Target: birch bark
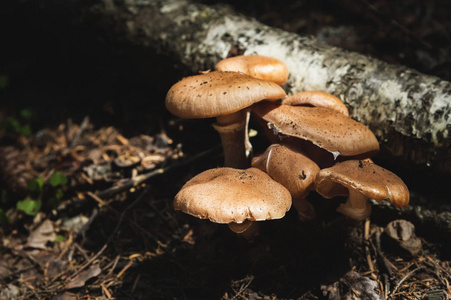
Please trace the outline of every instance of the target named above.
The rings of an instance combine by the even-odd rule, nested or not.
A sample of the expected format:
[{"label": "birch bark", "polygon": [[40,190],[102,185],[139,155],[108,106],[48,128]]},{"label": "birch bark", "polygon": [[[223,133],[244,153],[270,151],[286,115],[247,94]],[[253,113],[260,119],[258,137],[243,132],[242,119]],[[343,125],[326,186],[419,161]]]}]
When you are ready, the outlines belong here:
[{"label": "birch bark", "polygon": [[213,69],[215,64],[232,53],[259,54],[278,58],[286,63],[291,73],[285,88],[289,95],[304,90],[322,90],[340,97],[349,108],[351,117],[367,125],[376,135],[381,144],[381,154],[399,159],[407,164],[413,164],[426,167],[433,171],[451,172],[451,144],[449,134],[451,127],[450,107],[451,103],[451,83],[436,77],[425,75],[402,66],[391,65],[373,58],[327,45],[312,37],[305,37],[267,26],[255,20],[236,13],[230,7],[223,5],[210,6],[183,0],[163,0],[159,1],[127,0],[120,4],[112,0],[103,0],[103,4],[96,7],[96,13],[115,21],[115,31],[118,38],[146,47],[171,56],[189,73],[194,74],[201,70]]}]

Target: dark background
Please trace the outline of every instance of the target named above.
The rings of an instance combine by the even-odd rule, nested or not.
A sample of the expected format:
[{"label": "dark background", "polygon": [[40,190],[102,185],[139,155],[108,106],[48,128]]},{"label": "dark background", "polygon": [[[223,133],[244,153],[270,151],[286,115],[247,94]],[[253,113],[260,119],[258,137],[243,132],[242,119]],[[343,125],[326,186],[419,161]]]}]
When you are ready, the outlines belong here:
[{"label": "dark background", "polygon": [[[1,90],[1,107],[4,114],[16,114],[18,109],[32,107],[35,112],[36,126],[55,125],[69,117],[77,121],[87,115],[92,117],[93,122],[100,124],[114,124],[128,131],[151,131],[166,114],[163,104],[164,95],[173,82],[182,76],[174,68],[170,58],[158,56],[148,50],[121,44],[112,37],[97,31],[93,24],[76,22],[93,1],[73,1],[71,5],[62,5],[55,1],[26,1],[2,1],[0,26],[1,30],[1,48],[0,73],[7,76],[9,83],[7,88]],[[406,65],[417,70],[449,80],[451,75],[451,22],[449,18],[451,10],[451,1],[366,1],[362,0],[318,1],[252,1],[228,1],[237,11],[256,18],[264,23],[303,35],[313,35],[333,45],[370,55],[391,63]],[[208,4],[219,2],[204,0]]]}]

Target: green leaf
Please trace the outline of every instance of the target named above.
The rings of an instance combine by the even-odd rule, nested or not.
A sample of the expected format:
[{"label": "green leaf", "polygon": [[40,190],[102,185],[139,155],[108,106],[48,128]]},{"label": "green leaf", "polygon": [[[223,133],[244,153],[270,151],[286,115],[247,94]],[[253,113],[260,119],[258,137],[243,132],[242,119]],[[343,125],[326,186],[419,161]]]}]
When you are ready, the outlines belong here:
[{"label": "green leaf", "polygon": [[38,178],[32,180],[28,182],[28,190],[32,192],[35,192],[40,193],[42,190],[44,183],[44,181],[42,177],[38,177]]},{"label": "green leaf", "polygon": [[64,194],[63,190],[60,188],[59,188],[55,190],[54,196],[49,199],[49,203],[55,208],[60,204],[62,197],[63,199]]},{"label": "green leaf", "polygon": [[60,242],[64,240],[64,236],[60,235],[57,235],[55,241],[56,242]]},{"label": "green leaf", "polygon": [[3,205],[7,204],[8,202],[8,194],[6,190],[4,189],[1,190],[0,199],[0,204]]},{"label": "green leaf", "polygon": [[59,188],[55,191],[55,197],[57,201],[61,200],[63,198],[64,194],[63,190]]},{"label": "green leaf", "polygon": [[20,122],[16,119],[12,117],[7,117],[2,123],[2,127],[8,129],[6,130],[10,130],[14,132],[18,132],[21,126]]},{"label": "green leaf", "polygon": [[2,74],[1,76],[0,74],[0,89],[3,89],[7,87],[9,83],[9,79],[7,75]]},{"label": "green leaf", "polygon": [[63,174],[59,172],[55,172],[51,177],[49,182],[53,187],[62,186],[66,185],[68,181],[66,176]]},{"label": "green leaf", "polygon": [[28,215],[32,216],[36,216],[39,211],[40,211],[41,205],[41,200],[24,199],[26,200],[18,201],[17,204],[17,209],[18,209]]},{"label": "green leaf", "polygon": [[31,135],[31,127],[28,125],[24,125],[19,128],[18,133],[28,137],[29,136]]},{"label": "green leaf", "polygon": [[20,115],[25,119],[30,119],[33,115],[33,111],[31,109],[27,108],[28,109],[23,109],[20,111]]},{"label": "green leaf", "polygon": [[0,208],[0,226],[1,226],[5,225],[9,223],[9,219],[3,210],[3,209]]},{"label": "green leaf", "polygon": [[31,135],[31,129],[30,125],[26,124],[22,124],[16,118],[12,117],[6,117],[5,120],[0,123],[0,128],[3,128],[12,132],[28,136]]}]

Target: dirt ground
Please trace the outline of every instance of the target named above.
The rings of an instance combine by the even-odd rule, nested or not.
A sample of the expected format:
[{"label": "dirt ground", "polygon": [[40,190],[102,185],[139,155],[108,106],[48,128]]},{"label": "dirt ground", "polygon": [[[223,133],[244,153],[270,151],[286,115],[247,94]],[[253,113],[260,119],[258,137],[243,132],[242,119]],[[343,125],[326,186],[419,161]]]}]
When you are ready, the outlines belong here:
[{"label": "dirt ground", "polygon": [[[91,39],[89,45],[73,31],[63,11],[44,20],[24,3],[23,10],[14,11],[12,19],[28,21],[13,23],[20,24],[6,33],[5,60],[0,63],[0,225],[0,299],[434,299],[448,299],[451,295],[450,249],[420,228],[415,228],[395,218],[357,222],[345,218],[334,211],[343,198],[327,200],[312,192],[308,197],[318,213],[314,221],[300,221],[293,208],[283,219],[260,222],[259,234],[249,239],[234,233],[226,226],[195,218],[173,209],[173,198],[186,181],[202,171],[222,164],[220,141],[209,120],[182,120],[170,115],[164,108],[164,96],[172,83],[164,80],[165,72],[173,74],[169,60],[157,58],[142,62],[143,52]],[[394,4],[387,1],[230,1],[236,9],[268,24],[304,35],[313,35],[331,44],[377,57],[391,63],[404,64],[423,72],[451,81],[451,23],[448,19],[451,7],[446,1],[404,1]],[[396,228],[398,235],[408,235],[404,244],[390,239],[387,228]],[[251,140],[257,151],[265,148],[268,142],[259,134]],[[158,79],[150,73],[158,67],[162,77]],[[394,173],[409,174],[394,164]],[[427,200],[432,202],[441,191],[435,191]],[[50,25],[56,22],[61,25],[56,29]]]}]

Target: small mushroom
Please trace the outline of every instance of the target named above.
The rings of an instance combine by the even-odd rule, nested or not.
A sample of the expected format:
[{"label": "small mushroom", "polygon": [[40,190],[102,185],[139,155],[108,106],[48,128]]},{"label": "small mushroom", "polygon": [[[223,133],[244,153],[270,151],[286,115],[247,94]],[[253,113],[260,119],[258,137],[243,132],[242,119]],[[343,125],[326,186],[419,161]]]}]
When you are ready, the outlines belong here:
[{"label": "small mushroom", "polygon": [[303,91],[288,97],[283,100],[282,104],[286,105],[297,106],[303,106],[324,107],[332,109],[339,112],[348,117],[349,113],[346,106],[340,99],[329,93],[324,92],[320,91]]},{"label": "small mushroom", "polygon": [[347,201],[338,207],[337,211],[355,220],[363,220],[369,217],[371,213],[371,206],[369,198],[379,201],[386,200],[395,206],[402,207],[408,205],[410,196],[408,188],[402,180],[395,174],[369,161],[355,160],[347,160],[349,161],[340,162],[329,168],[323,169],[318,172],[315,181],[315,188],[318,193],[326,198],[330,198],[338,196],[348,196]]},{"label": "small mushroom", "polygon": [[317,164],[300,152],[290,147],[278,144],[273,144],[267,148],[265,152],[259,156],[254,157],[252,161],[252,166],[260,169],[268,174],[272,178],[287,188],[292,196],[293,205],[297,210],[301,220],[312,220],[315,216],[315,212],[313,206],[305,198],[313,187],[314,180],[316,175],[320,169]]},{"label": "small mushroom", "polygon": [[284,90],[275,83],[258,79],[236,72],[226,72],[214,71],[184,78],[172,86],[168,92],[165,100],[166,108],[173,114],[182,118],[209,118],[216,117],[217,123],[213,126],[220,134],[224,150],[225,166],[230,167],[243,168],[247,166],[245,143],[246,114],[244,109],[261,100],[277,100],[286,96]]},{"label": "small mushroom", "polygon": [[[254,105],[252,109],[257,116],[267,122],[268,127],[281,139],[285,136],[289,136],[308,141],[316,146],[325,150],[331,153],[336,160],[338,156],[359,156],[369,157],[375,154],[379,151],[379,144],[374,134],[364,125],[334,110],[328,108],[320,107],[296,106],[286,105],[265,101],[263,101]],[[309,157],[312,157],[310,152],[314,152],[315,150],[304,149]]]},{"label": "small mushroom", "polygon": [[220,71],[232,71],[244,73],[252,77],[277,83],[277,84],[282,85],[287,81],[289,73],[286,64],[279,60],[274,58],[260,55],[241,55],[237,56],[231,57],[222,60],[215,65],[215,70]]},{"label": "small mushroom", "polygon": [[291,196],[288,190],[280,184],[271,179],[267,174],[256,168],[249,168],[244,170],[224,167],[207,170],[197,175],[187,182],[175,197],[174,202],[174,208],[201,219],[208,219],[213,222],[224,224],[230,224],[229,228],[239,233],[247,229],[253,221],[261,221],[282,218],[290,208],[291,204]]}]

